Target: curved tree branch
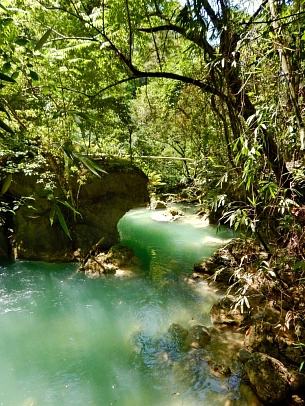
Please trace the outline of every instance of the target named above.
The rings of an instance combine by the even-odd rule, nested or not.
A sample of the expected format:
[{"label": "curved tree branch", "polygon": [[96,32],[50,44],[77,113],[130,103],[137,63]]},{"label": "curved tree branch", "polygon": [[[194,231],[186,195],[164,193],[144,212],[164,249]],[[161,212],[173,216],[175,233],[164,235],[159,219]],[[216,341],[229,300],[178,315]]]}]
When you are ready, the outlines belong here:
[{"label": "curved tree branch", "polygon": [[214,48],[210,45],[205,37],[201,35],[195,35],[197,34],[191,31],[189,33],[185,28],[178,26],[174,24],[165,24],[167,25],[163,25],[152,27],[141,27],[137,29],[139,31],[148,33],[152,33],[164,31],[170,31],[178,33],[187,39],[193,42],[201,48],[205,50],[210,57],[213,57],[214,53]]}]

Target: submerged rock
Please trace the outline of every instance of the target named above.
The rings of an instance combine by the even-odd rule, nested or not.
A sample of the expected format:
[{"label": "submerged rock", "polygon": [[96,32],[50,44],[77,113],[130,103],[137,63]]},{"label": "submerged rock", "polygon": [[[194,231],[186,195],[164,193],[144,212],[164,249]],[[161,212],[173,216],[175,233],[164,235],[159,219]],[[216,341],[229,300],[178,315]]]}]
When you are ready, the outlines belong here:
[{"label": "submerged rock", "polygon": [[184,345],[185,340],[189,333],[188,329],[177,323],[172,323],[174,324],[171,324],[168,330],[168,332],[170,335],[172,340],[181,346]]},{"label": "submerged rock", "polygon": [[203,347],[208,343],[209,343],[211,339],[211,335],[209,331],[205,326],[199,325],[194,325],[189,331],[189,332],[185,340],[185,344],[187,347],[196,348]]},{"label": "submerged rock", "polygon": [[200,325],[195,325],[188,329],[184,327],[177,323],[172,323],[168,330],[171,337],[171,339],[185,349],[194,348],[202,348],[211,341],[211,335],[209,330],[207,327]]},{"label": "submerged rock", "polygon": [[227,378],[231,376],[231,369],[226,365],[222,365],[212,361],[208,361],[208,365],[210,366],[210,373],[211,373],[215,376],[223,378]]}]

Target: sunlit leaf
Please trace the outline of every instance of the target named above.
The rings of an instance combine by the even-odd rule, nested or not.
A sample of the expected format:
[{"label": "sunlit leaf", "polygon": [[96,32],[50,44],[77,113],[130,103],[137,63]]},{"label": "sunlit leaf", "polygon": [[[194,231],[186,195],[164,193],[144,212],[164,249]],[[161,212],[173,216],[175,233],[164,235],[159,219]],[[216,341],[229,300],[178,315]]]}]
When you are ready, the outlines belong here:
[{"label": "sunlit leaf", "polygon": [[247,307],[250,309],[250,306],[247,296],[244,296],[244,300]]},{"label": "sunlit leaf", "polygon": [[1,193],[0,194],[2,195],[9,189],[12,179],[12,174],[9,174],[6,178],[3,184],[1,189]]},{"label": "sunlit leaf", "polygon": [[53,225],[55,212],[55,208],[53,205],[49,214],[49,217],[51,226]]},{"label": "sunlit leaf", "polygon": [[52,31],[52,29],[48,29],[40,39],[37,43],[34,49],[35,51],[40,50],[47,41]]},{"label": "sunlit leaf", "polygon": [[9,13],[9,10],[0,3],[0,8],[1,8],[7,13]]},{"label": "sunlit leaf", "polygon": [[49,90],[51,90],[49,86],[44,85],[42,88],[43,94],[46,95],[51,91]]}]

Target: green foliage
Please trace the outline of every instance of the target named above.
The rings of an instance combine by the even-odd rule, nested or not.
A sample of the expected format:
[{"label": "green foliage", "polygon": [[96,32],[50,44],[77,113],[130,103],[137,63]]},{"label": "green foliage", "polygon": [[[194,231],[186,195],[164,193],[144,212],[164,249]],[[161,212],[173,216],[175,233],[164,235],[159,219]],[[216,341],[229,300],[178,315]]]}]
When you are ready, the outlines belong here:
[{"label": "green foliage", "polygon": [[[15,164],[4,166],[2,178],[18,169],[32,174],[37,161],[59,167],[57,176],[62,180],[63,193],[74,208],[74,204],[69,185],[69,175],[78,167],[86,167],[95,177],[103,173],[92,157],[102,154],[127,157],[151,176],[155,187],[185,185],[188,196],[210,201],[211,209],[221,212],[222,219],[235,229],[255,233],[259,230],[284,230],[283,222],[293,208],[305,201],[302,185],[304,181],[303,162],[296,169],[287,169],[286,160],[300,161],[298,122],[286,78],[280,73],[277,44],[284,44],[293,74],[297,108],[304,117],[304,21],[298,17],[302,7],[293,2],[279,8],[280,37],[275,33],[271,25],[258,22],[270,20],[270,12],[267,6],[255,13],[230,3],[189,1],[184,7],[172,0],[134,1],[105,0],[101,3],[59,1],[55,4],[47,0],[29,5],[21,1],[6,2],[0,9],[0,144],[4,159]],[[41,182],[52,185],[50,173],[45,173]]]},{"label": "green foliage", "polygon": [[56,215],[63,230],[70,240],[71,238],[72,240],[69,229],[63,214],[60,208],[59,204],[63,205],[69,209],[75,214],[73,215],[80,215],[80,213],[66,201],[59,198],[55,196],[52,189],[44,189],[40,191],[40,195],[47,197],[47,199],[53,203],[49,214],[49,218],[51,226],[53,225],[55,216]]}]

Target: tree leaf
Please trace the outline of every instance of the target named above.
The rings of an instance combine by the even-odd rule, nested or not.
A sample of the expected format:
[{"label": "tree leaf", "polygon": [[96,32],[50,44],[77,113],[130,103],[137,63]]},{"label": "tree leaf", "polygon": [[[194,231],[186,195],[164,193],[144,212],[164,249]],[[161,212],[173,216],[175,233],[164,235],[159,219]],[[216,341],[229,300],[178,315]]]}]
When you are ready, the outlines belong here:
[{"label": "tree leaf", "polygon": [[34,49],[34,51],[40,50],[47,41],[52,31],[52,29],[48,29],[40,39],[37,43]]},{"label": "tree leaf", "polygon": [[43,196],[47,196],[51,194],[53,194],[53,193],[52,189],[42,189],[38,192],[39,194],[39,195]]},{"label": "tree leaf", "polygon": [[0,73],[0,80],[3,80],[9,82],[16,83],[16,81],[11,77],[2,73]]},{"label": "tree leaf", "polygon": [[3,64],[2,68],[2,72],[5,73],[9,72],[11,68],[11,63],[9,62],[7,62]]},{"label": "tree leaf", "polygon": [[28,44],[29,42],[30,41],[24,38],[19,38],[15,41],[15,45],[16,44],[20,46],[24,46]]},{"label": "tree leaf", "polygon": [[1,189],[1,193],[0,194],[2,195],[9,189],[12,179],[12,174],[9,174],[6,178],[3,184]]},{"label": "tree leaf", "polygon": [[101,118],[95,115],[91,114],[85,113],[81,111],[73,109],[71,109],[67,111],[67,114],[71,115],[75,115],[82,118],[87,121],[96,122],[101,122],[102,120]]},{"label": "tree leaf", "polygon": [[1,128],[6,131],[10,133],[10,134],[14,134],[14,131],[6,124],[0,119],[0,128]]},{"label": "tree leaf", "polygon": [[31,79],[32,79],[36,81],[40,80],[39,79],[39,78],[38,74],[34,71],[30,70],[30,75]]},{"label": "tree leaf", "polygon": [[68,238],[72,240],[69,230],[63,215],[58,205],[57,204],[53,204],[55,205],[53,206],[59,220],[61,226],[63,230],[68,237]]},{"label": "tree leaf", "polygon": [[18,77],[20,72],[19,71],[15,71],[12,75],[12,79],[17,79],[17,77]]}]

